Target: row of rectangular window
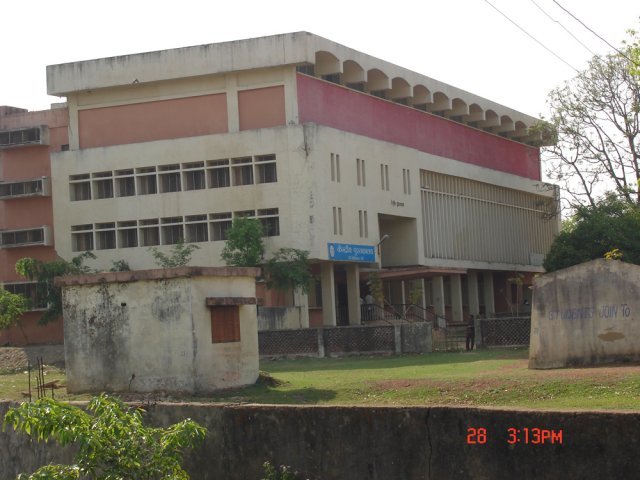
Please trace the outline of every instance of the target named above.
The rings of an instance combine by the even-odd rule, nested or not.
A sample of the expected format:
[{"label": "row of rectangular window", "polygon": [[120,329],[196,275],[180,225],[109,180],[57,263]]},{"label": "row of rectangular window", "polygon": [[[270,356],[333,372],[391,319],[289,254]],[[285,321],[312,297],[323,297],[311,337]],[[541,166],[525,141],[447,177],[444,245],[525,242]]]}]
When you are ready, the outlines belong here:
[{"label": "row of rectangular window", "polygon": [[38,196],[50,196],[50,182],[48,177],[41,177],[41,178],[17,181],[0,182],[0,200],[19,197]]},{"label": "row of rectangular window", "polygon": [[257,218],[262,223],[265,236],[280,236],[278,208],[219,213],[147,219],[79,225],[72,226],[72,251],[101,250],[123,248],[144,247],[175,244],[181,242],[193,243],[226,240],[227,231],[232,225],[233,218],[242,217]]},{"label": "row of rectangular window", "polygon": [[[331,181],[339,183],[341,181],[340,174],[340,154],[330,153],[331,169]],[[365,160],[360,158],[356,158],[356,177],[358,186],[366,186],[366,175]],[[380,163],[380,175],[381,189],[384,191],[390,191],[389,169],[389,165]],[[403,169],[403,190],[405,194],[411,194],[410,177],[410,169]]]},{"label": "row of rectangular window", "polygon": [[276,154],[264,155],[176,164],[97,172],[90,174],[78,174],[70,176],[70,200],[75,201],[176,192],[277,182]]},{"label": "row of rectangular window", "polygon": [[[333,231],[334,235],[343,235],[342,207],[333,207]],[[358,210],[359,222],[359,234],[361,238],[368,238],[368,215],[366,210]]]},{"label": "row of rectangular window", "polygon": [[36,245],[52,245],[52,238],[51,231],[49,226],[40,226],[42,227],[14,230],[7,230],[0,232],[0,248],[6,248]]}]

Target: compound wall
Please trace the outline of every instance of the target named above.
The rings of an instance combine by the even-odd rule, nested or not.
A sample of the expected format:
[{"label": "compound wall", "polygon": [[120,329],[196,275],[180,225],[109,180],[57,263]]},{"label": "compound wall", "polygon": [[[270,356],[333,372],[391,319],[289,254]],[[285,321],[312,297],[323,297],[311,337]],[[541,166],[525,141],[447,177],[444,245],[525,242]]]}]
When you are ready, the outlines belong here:
[{"label": "compound wall", "polygon": [[[637,478],[638,459],[640,455],[640,413],[582,412],[534,412],[442,407],[339,407],[184,404],[153,404],[149,408],[145,419],[154,425],[165,426],[189,417],[208,428],[208,434],[204,443],[186,457],[186,467],[193,479],[257,480],[262,477],[262,463],[268,460],[275,465],[289,465],[303,474],[305,479],[387,480],[468,479],[480,480],[547,479],[570,479]],[[35,443],[7,428],[0,436],[0,476],[4,479],[14,478],[18,472],[31,472],[44,463],[70,461],[70,451],[63,452],[57,447]],[[4,416],[9,404],[0,402],[0,417]]]}]

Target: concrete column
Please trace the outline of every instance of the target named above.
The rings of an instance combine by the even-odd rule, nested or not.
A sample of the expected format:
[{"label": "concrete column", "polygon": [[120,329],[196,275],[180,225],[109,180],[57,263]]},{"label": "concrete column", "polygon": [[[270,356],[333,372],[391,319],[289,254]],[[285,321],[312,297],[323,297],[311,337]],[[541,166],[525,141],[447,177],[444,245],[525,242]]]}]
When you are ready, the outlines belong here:
[{"label": "concrete column", "polygon": [[333,263],[321,263],[321,282],[322,296],[323,318],[323,325],[328,326],[336,326],[336,309],[335,292],[334,269]]},{"label": "concrete column", "polygon": [[476,271],[471,271],[467,273],[468,295],[468,299],[469,313],[475,316],[479,314],[479,305],[478,282],[478,277]]},{"label": "concrete column", "polygon": [[227,103],[228,125],[228,129],[229,133],[239,132],[239,117],[238,96],[237,75],[233,74],[226,74],[226,95]]},{"label": "concrete column", "polygon": [[308,294],[303,292],[301,288],[295,288],[293,294],[294,306],[298,307],[300,314],[300,328],[309,328],[309,309]]},{"label": "concrete column", "polygon": [[407,303],[406,294],[405,282],[403,279],[401,282],[401,304],[405,304]]},{"label": "concrete column", "polygon": [[484,346],[482,342],[481,321],[479,317],[474,317],[474,328],[475,336],[474,334],[475,342],[475,349],[480,348],[484,347]]},{"label": "concrete column", "polygon": [[423,277],[420,281],[422,293],[421,297],[421,301],[423,310],[426,310],[427,306],[426,299],[426,281]]},{"label": "concrete column", "polygon": [[401,355],[402,353],[402,336],[401,325],[394,325],[394,334],[395,354],[397,355]]},{"label": "concrete column", "polygon": [[444,279],[442,276],[437,276],[432,279],[433,297],[433,301],[434,311],[436,315],[443,317],[445,316],[445,312]]},{"label": "concrete column", "polygon": [[451,299],[452,313],[452,318],[454,322],[460,322],[464,321],[463,316],[462,288],[461,281],[461,275],[452,275],[450,278]]},{"label": "concrete column", "polygon": [[485,315],[488,316],[495,314],[495,308],[493,274],[491,271],[484,271],[483,274],[483,283],[485,311]]},{"label": "concrete column", "polygon": [[359,272],[359,265],[355,264],[350,264],[346,266],[347,285],[348,305],[348,311],[349,325],[361,325],[360,293]]}]

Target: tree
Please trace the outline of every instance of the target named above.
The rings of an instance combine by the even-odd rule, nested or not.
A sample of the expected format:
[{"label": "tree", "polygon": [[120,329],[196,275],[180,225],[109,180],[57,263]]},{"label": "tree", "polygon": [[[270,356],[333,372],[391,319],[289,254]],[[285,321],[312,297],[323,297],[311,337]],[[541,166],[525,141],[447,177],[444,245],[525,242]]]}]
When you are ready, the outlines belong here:
[{"label": "tree", "polygon": [[192,448],[206,437],[206,429],[188,419],[164,429],[143,426],[141,409],[127,409],[118,399],[102,395],[91,400],[86,411],[68,404],[45,398],[10,409],[5,416],[4,425],[10,424],[15,430],[24,432],[38,441],[53,439],[62,445],[75,444],[79,447],[73,465],[46,465],[29,476],[21,475],[17,479],[27,480],[46,479],[50,480],[93,479],[169,479],[180,480],[190,478],[181,466],[182,455],[185,448]]},{"label": "tree", "polygon": [[547,162],[547,174],[552,181],[561,185],[568,197],[569,206],[587,204],[595,207],[598,199],[608,190],[613,191],[628,203],[640,204],[640,190],[637,185],[640,177],[640,78],[632,73],[634,65],[631,59],[634,41],[637,49],[637,36],[632,35],[631,44],[622,47],[622,53],[594,57],[586,70],[550,93],[548,103],[552,111],[551,122],[557,133],[557,144],[543,149]]},{"label": "tree", "polygon": [[552,245],[544,261],[544,266],[547,271],[553,271],[598,258],[618,258],[629,263],[640,264],[640,206],[628,203],[614,194],[610,194],[594,205],[578,206],[574,215],[564,223],[563,229]]},{"label": "tree", "polygon": [[631,74],[635,76],[636,78],[640,78],[640,33],[634,30],[628,30],[628,32],[630,39],[623,44],[627,47],[627,53],[631,61],[630,68]]},{"label": "tree", "polygon": [[191,244],[187,245],[180,239],[177,243],[172,246],[171,251],[169,255],[164,254],[154,247],[150,247],[149,250],[154,258],[156,264],[162,268],[170,268],[186,266],[191,261],[191,257],[194,251],[200,248],[198,245]]},{"label": "tree", "polygon": [[264,269],[268,287],[283,291],[299,288],[305,293],[308,293],[312,278],[308,263],[308,258],[309,252],[292,248],[281,248],[274,253],[273,257],[264,264]]},{"label": "tree", "polygon": [[226,232],[226,242],[221,254],[221,257],[227,265],[241,267],[254,267],[262,264],[265,249],[263,240],[264,230],[260,221],[253,218],[241,217],[234,219],[231,227]]},{"label": "tree", "polygon": [[62,315],[62,296],[60,287],[54,286],[54,278],[59,276],[89,273],[93,271],[83,263],[88,259],[96,259],[95,255],[90,252],[84,252],[68,262],[60,258],[55,260],[46,262],[28,257],[23,258],[17,261],[15,267],[17,273],[37,283],[36,288],[39,296],[38,303],[46,304],[47,308],[44,312],[39,320],[39,324],[46,324],[58,318]]},{"label": "tree", "polygon": [[20,316],[28,309],[28,299],[22,295],[18,294],[14,294],[0,287],[0,329],[5,329],[10,327],[19,321]]}]

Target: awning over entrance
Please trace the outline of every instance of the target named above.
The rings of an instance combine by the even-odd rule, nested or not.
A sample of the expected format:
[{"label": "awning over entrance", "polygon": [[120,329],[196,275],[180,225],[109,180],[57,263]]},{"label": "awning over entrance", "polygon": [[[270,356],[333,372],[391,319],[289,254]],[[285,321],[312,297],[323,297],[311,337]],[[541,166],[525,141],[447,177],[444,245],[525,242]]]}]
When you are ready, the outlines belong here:
[{"label": "awning over entrance", "polygon": [[446,275],[459,275],[467,273],[467,269],[461,268],[448,268],[419,266],[411,266],[409,267],[383,268],[382,270],[377,271],[378,277],[383,280],[395,280],[393,279],[404,280],[432,277]]}]

